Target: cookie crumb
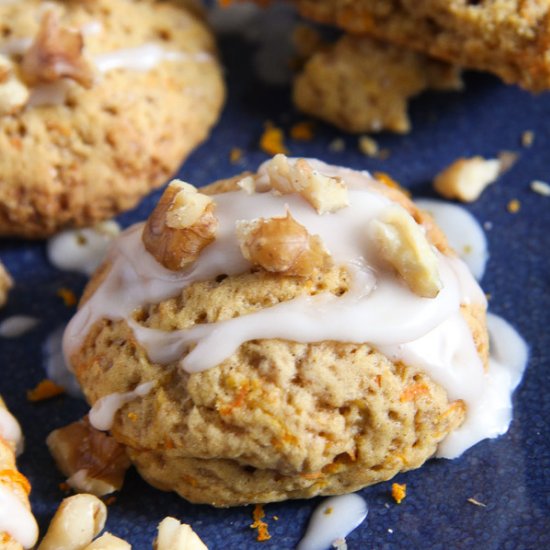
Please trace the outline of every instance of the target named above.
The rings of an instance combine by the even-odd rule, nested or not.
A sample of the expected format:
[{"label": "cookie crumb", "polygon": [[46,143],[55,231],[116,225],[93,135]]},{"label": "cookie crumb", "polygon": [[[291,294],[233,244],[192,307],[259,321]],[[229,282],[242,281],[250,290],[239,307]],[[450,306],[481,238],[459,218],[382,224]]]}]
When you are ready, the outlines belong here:
[{"label": "cookie crumb", "polygon": [[519,158],[519,154],[515,152],[511,151],[503,150],[497,156],[500,163],[500,174],[504,173],[511,169],[515,164]]},{"label": "cookie crumb", "polygon": [[406,498],[407,489],[406,491],[407,485],[405,484],[393,483],[392,486],[391,490],[392,496],[396,503],[399,504]]},{"label": "cookie crumb", "polygon": [[345,143],[344,139],[340,138],[336,138],[330,142],[328,147],[331,152],[343,152],[345,149]]},{"label": "cookie crumb", "polygon": [[77,304],[77,299],[75,293],[71,290],[67,288],[63,287],[58,289],[56,294],[62,299],[66,307],[71,307]]},{"label": "cookie crumb", "polygon": [[517,199],[513,199],[511,200],[510,200],[507,206],[507,210],[511,213],[514,214],[520,211],[521,205],[520,201]]},{"label": "cookie crumb", "polygon": [[253,529],[257,529],[257,541],[261,542],[266,541],[271,539],[271,536],[268,531],[268,524],[261,519],[265,517],[265,513],[261,504],[256,504],[253,512],[253,516],[254,522],[249,526]]},{"label": "cookie crumb", "polygon": [[534,142],[535,136],[534,132],[530,130],[527,130],[522,133],[521,139],[521,143],[524,148],[528,148],[531,147]]},{"label": "cookie crumb", "polygon": [[394,531],[392,530],[394,529],[388,528],[387,532],[390,534],[393,534]]},{"label": "cookie crumb", "polygon": [[242,159],[243,155],[243,150],[237,147],[233,147],[230,152],[229,156],[231,164],[235,164],[239,163]]},{"label": "cookie crumb", "polygon": [[71,489],[67,482],[62,482],[58,484],[59,489],[63,492],[65,493],[69,493],[71,490]]},{"label": "cookie crumb", "polygon": [[468,498],[467,501],[468,502],[476,506],[481,507],[487,507],[487,505],[479,501],[474,498]]},{"label": "cookie crumb", "polygon": [[359,138],[358,143],[358,147],[361,153],[368,157],[372,158],[377,156],[379,152],[379,147],[377,142],[369,136],[365,135],[360,137]]},{"label": "cookie crumb", "polygon": [[535,180],[531,182],[530,187],[532,191],[539,194],[543,196],[550,196],[550,184],[547,183],[543,181],[537,180]]},{"label": "cookie crumb", "polygon": [[311,121],[305,121],[294,124],[290,130],[290,135],[292,139],[300,141],[311,141],[314,137],[314,123]]},{"label": "cookie crumb", "polygon": [[57,396],[65,393],[65,389],[49,379],[45,379],[40,381],[36,387],[32,389],[27,391],[27,400],[32,402],[36,402],[46,400]]},{"label": "cookie crumb", "polygon": [[289,152],[284,143],[284,134],[282,130],[269,121],[265,125],[264,130],[259,143],[261,150],[270,155],[283,154],[288,154]]}]

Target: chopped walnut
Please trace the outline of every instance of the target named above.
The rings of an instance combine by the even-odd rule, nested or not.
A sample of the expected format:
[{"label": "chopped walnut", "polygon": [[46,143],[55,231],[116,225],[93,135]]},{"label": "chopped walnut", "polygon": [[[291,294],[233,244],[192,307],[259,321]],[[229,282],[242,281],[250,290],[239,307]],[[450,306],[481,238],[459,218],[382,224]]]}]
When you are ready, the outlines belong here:
[{"label": "chopped walnut", "polygon": [[63,26],[60,21],[59,13],[53,10],[46,10],[42,16],[38,33],[32,44],[24,55],[22,63],[22,70],[25,77],[31,85],[42,82],[54,82],[65,77],[73,80],[86,88],[90,88],[94,80],[94,72],[92,66],[83,55],[84,41],[81,31]]},{"label": "chopped walnut", "polygon": [[267,163],[266,168],[271,182],[272,188],[282,194],[298,193],[304,197],[316,210],[320,214],[327,212],[334,212],[349,205],[347,187],[341,178],[326,176],[315,171],[305,159],[299,159],[291,164],[287,157],[280,154]]},{"label": "chopped walnut", "polygon": [[92,427],[87,418],[50,432],[47,441],[47,445],[59,468],[64,475],[68,476],[67,483],[78,492],[85,492],[100,496],[108,494],[121,489],[126,471],[130,464],[123,445],[119,444],[114,438]]},{"label": "chopped walnut", "polygon": [[30,95],[29,89],[23,83],[19,81],[15,73],[13,63],[6,57],[0,54],[0,116],[14,114],[21,110],[26,104]]},{"label": "chopped walnut", "polygon": [[207,550],[207,547],[189,525],[180,523],[179,521],[171,517],[167,517],[158,525],[158,535],[153,544],[154,550]]},{"label": "chopped walnut", "polygon": [[464,158],[458,159],[436,176],[434,183],[434,189],[446,198],[460,200],[464,202],[472,202],[476,200],[487,186],[494,182],[502,171],[502,164],[500,160],[496,159],[487,160],[480,156],[476,156],[468,159]]},{"label": "chopped walnut", "polygon": [[147,221],[143,230],[142,239],[146,249],[166,268],[175,271],[196,260],[203,248],[214,241],[218,223],[214,213],[215,204],[210,197],[198,192],[196,188],[191,185],[175,179],[168,186]]},{"label": "chopped walnut", "polygon": [[331,267],[332,263],[330,255],[325,249],[319,236],[309,234],[306,228],[300,224],[287,212],[286,217],[253,220],[237,222],[237,234],[243,256],[252,263],[261,267],[267,271],[275,273],[282,273],[292,276],[310,277],[316,273],[325,271]]},{"label": "chopped walnut", "polygon": [[390,206],[384,210],[381,216],[371,222],[372,238],[379,252],[384,260],[394,267],[410,289],[416,294],[422,297],[433,298],[437,296],[442,287],[439,275],[436,257],[422,229],[406,211],[405,209],[399,206]]}]

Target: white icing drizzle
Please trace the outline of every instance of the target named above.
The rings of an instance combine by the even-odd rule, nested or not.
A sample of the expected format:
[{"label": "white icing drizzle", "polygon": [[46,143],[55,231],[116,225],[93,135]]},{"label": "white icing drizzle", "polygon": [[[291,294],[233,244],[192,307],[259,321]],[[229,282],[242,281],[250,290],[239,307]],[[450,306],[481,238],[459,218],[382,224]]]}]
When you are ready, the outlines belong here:
[{"label": "white icing drizzle", "polygon": [[333,497],[323,500],[313,513],[305,535],[297,546],[297,550],[325,550],[332,546],[337,545],[341,547],[344,538],[364,521],[368,513],[368,507],[363,498],[356,494],[349,494]]},{"label": "white icing drizzle", "polygon": [[132,391],[123,393],[116,392],[103,397],[96,401],[90,411],[89,416],[90,423],[97,429],[103,431],[110,430],[113,424],[115,415],[119,409],[127,403],[139,397],[145,396],[154,386],[154,381],[142,383]]},{"label": "white icing drizzle", "polygon": [[15,447],[16,455],[23,453],[24,444],[24,440],[21,428],[17,420],[6,407],[0,406],[0,437],[9,442]]},{"label": "white icing drizzle", "polygon": [[32,514],[16,496],[4,485],[0,485],[0,532],[5,532],[9,534],[25,548],[32,548],[36,543],[38,536],[38,527],[35,519]]},{"label": "white icing drizzle", "polygon": [[25,53],[27,49],[31,46],[32,42],[32,38],[16,38],[6,41],[0,45],[0,54],[8,56],[17,55],[21,55]]},{"label": "white icing drizzle", "polygon": [[107,53],[94,56],[94,61],[98,70],[103,73],[117,69],[125,69],[135,71],[141,71],[145,72],[151,70],[163,61],[178,61],[187,60],[201,63],[211,61],[213,57],[205,52],[198,52],[193,54],[176,51],[169,51],[159,44],[153,43],[147,43],[140,46],[122,49]]},{"label": "white icing drizzle", "polygon": [[65,326],[61,326],[48,335],[43,347],[43,353],[47,378],[65,389],[67,393],[74,397],[82,397],[82,392],[74,374],[69,369],[64,356],[62,346],[62,342]]},{"label": "white icing drizzle", "polygon": [[50,238],[47,243],[47,253],[49,261],[60,270],[75,271],[90,275],[99,267],[112,241],[120,232],[120,226],[114,220],[98,223],[94,228],[89,228],[63,231]]},{"label": "white icing drizzle", "polygon": [[[456,456],[481,439],[494,436],[493,419],[483,418],[488,410],[497,415],[498,403],[510,399],[511,387],[498,386],[498,395],[492,391],[493,379],[500,376],[499,366],[492,362],[490,375],[485,374],[470,331],[460,312],[460,306],[466,304],[486,304],[485,296],[463,262],[457,258],[444,256],[435,250],[443,288],[435,299],[421,298],[410,291],[396,275],[378,266],[377,255],[370,242],[369,221],[377,217],[392,203],[377,191],[379,185],[366,173],[331,166],[310,159],[313,168],[326,175],[342,177],[348,186],[350,206],[333,213],[320,216],[302,197],[295,195],[278,196],[270,192],[248,194],[239,191],[214,196],[219,226],[216,241],[202,251],[200,258],[187,271],[175,272],[167,270],[145,251],[141,238],[142,225],[133,226],[116,240],[109,254],[110,272],[91,298],[78,312],[68,325],[64,338],[64,351],[67,358],[77,351],[93,323],[102,318],[114,320],[125,319],[153,362],[166,363],[178,361],[187,372],[197,372],[214,366],[230,356],[243,342],[263,338],[279,338],[302,342],[329,340],[360,343],[367,342],[390,357],[422,370],[448,390],[451,399],[464,399],[468,408],[467,419],[454,438],[441,445],[440,456]],[[301,297],[239,317],[216,323],[194,325],[191,329],[168,332],[142,327],[130,317],[137,308],[178,295],[182,289],[196,281],[210,280],[221,274],[231,275],[245,272],[251,267],[241,254],[235,234],[235,221],[260,217],[285,216],[287,207],[296,220],[307,227],[310,234],[318,234],[337,265],[345,265],[350,273],[351,289],[340,298],[328,293],[310,297]],[[263,165],[259,170],[260,186],[268,184],[268,172]]]},{"label": "white icing drizzle", "polygon": [[482,279],[488,257],[487,241],[483,230],[480,224],[467,210],[460,206],[443,201],[428,199],[422,199],[414,201],[418,207],[429,212],[446,235],[451,246],[468,266],[478,281]]},{"label": "white icing drizzle", "polygon": [[9,338],[15,338],[23,335],[31,330],[39,323],[39,319],[32,316],[22,315],[16,315],[5,319],[5,320],[0,323],[0,337]]}]

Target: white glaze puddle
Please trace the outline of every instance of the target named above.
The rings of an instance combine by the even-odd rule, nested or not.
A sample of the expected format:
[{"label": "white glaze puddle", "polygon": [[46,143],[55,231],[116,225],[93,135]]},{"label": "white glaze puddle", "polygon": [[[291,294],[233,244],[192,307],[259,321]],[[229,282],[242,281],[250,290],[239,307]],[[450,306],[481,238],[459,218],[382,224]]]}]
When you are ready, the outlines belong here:
[{"label": "white glaze puddle", "polygon": [[[90,300],[82,307],[69,324],[64,339],[64,350],[67,357],[77,350],[94,322],[102,318],[115,320],[125,319],[153,362],[163,364],[178,361],[187,372],[196,372],[215,366],[232,354],[245,341],[264,338],[279,338],[306,343],[327,340],[362,343],[367,342],[393,359],[422,370],[447,389],[451,399],[464,399],[468,408],[467,419],[453,439],[443,444],[440,453],[444,457],[456,456],[477,441],[503,431],[500,410],[503,402],[509,401],[512,387],[494,383],[501,376],[502,366],[492,367],[489,375],[485,374],[468,327],[460,312],[460,305],[473,303],[485,306],[485,297],[464,263],[458,259],[444,256],[435,251],[443,289],[435,299],[421,298],[410,291],[394,273],[379,266],[377,255],[370,242],[369,221],[381,215],[391,202],[376,191],[380,187],[367,173],[332,167],[317,161],[310,161],[315,169],[327,175],[338,175],[348,183],[350,206],[334,213],[319,216],[299,195],[275,195],[271,192],[248,194],[241,192],[227,193],[214,197],[219,225],[216,241],[203,250],[199,259],[186,271],[172,272],[165,269],[145,250],[141,241],[141,224],[130,228],[114,244],[110,252],[111,270]],[[312,297],[301,297],[239,317],[216,323],[195,325],[191,329],[168,332],[142,327],[131,319],[132,312],[144,304],[155,303],[179,294],[184,287],[196,281],[209,280],[221,274],[233,275],[245,272],[251,267],[241,254],[235,233],[235,224],[238,220],[286,215],[287,207],[297,221],[308,228],[309,233],[319,235],[336,264],[346,266],[351,278],[350,290],[340,297],[325,293]],[[269,183],[268,170],[263,166],[259,169],[261,185]]]},{"label": "white glaze puddle", "polygon": [[367,516],[368,510],[366,502],[358,494],[353,494],[331,497],[322,501],[312,514],[306,533],[298,545],[296,550],[326,550],[333,546],[340,546],[347,535],[361,524]]},{"label": "white glaze puddle", "polygon": [[154,386],[154,382],[146,382],[136,387],[136,389],[130,392],[121,393],[115,392],[99,399],[93,406],[90,411],[89,416],[90,423],[97,429],[103,431],[110,430],[113,424],[115,415],[119,409],[127,403],[139,397],[146,395]]},{"label": "white glaze puddle", "polygon": [[113,240],[120,232],[120,226],[114,221],[107,221],[98,224],[93,228],[89,228],[63,231],[50,238],[47,243],[47,253],[49,261],[57,268],[61,270],[81,272],[86,275],[91,275],[103,261],[108,248]]},{"label": "white glaze puddle", "polygon": [[16,338],[25,334],[31,330],[40,322],[38,318],[32,316],[22,315],[16,315],[7,318],[0,323],[0,337],[7,338]]},{"label": "white glaze puddle", "polygon": [[15,447],[17,455],[22,454],[24,447],[24,440],[21,428],[16,418],[11,414],[9,410],[2,406],[0,406],[0,437],[9,442]]},{"label": "white glaze puddle", "polygon": [[43,346],[43,354],[47,378],[65,389],[67,393],[74,397],[82,397],[82,392],[74,374],[69,369],[65,360],[62,347],[62,342],[65,326],[61,326],[54,330],[47,338]]},{"label": "white glaze puddle", "polygon": [[478,221],[463,207],[443,201],[428,199],[421,199],[413,201],[418,207],[429,212],[446,235],[451,246],[468,266],[478,281],[482,279],[485,269],[488,256],[487,242],[484,231]]},{"label": "white glaze puddle", "polygon": [[25,548],[32,548],[36,543],[38,536],[38,527],[35,519],[32,514],[5,485],[0,485],[0,532],[7,532],[18,542]]}]

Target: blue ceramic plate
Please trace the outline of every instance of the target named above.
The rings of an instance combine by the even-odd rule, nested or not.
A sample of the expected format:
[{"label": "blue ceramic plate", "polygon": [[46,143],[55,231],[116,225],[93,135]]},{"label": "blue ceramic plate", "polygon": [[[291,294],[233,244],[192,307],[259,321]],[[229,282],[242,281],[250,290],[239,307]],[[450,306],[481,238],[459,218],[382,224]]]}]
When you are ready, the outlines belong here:
[{"label": "blue ceramic plate", "polygon": [[[532,179],[550,179],[550,95],[533,96],[485,75],[467,74],[464,93],[428,94],[411,103],[413,130],[408,136],[380,135],[378,142],[391,153],[387,160],[368,159],[357,150],[357,140],[319,123],[311,142],[286,141],[292,155],[318,157],[330,163],[388,172],[417,196],[432,196],[430,181],[437,172],[459,156],[483,155],[489,158],[506,149],[520,153],[517,164],[468,208],[479,221],[493,223],[487,234],[491,255],[482,285],[491,296],[490,309],[510,321],[530,344],[530,360],[526,375],[514,398],[514,420],[508,433],[499,439],[481,442],[457,460],[432,460],[420,469],[397,477],[408,485],[408,497],[398,506],[389,497],[390,482],[360,491],[370,507],[368,519],[348,537],[349,548],[511,548],[550,548],[550,430],[547,418],[550,414],[550,297],[550,199],[529,190]],[[56,270],[47,261],[44,242],[3,241],[0,255],[17,282],[7,306],[0,314],[0,319],[21,314],[36,316],[41,322],[34,330],[17,339],[0,341],[1,363],[0,392],[22,424],[26,437],[26,448],[19,465],[33,485],[32,504],[43,531],[63,495],[58,486],[63,479],[57,471],[44,443],[51,430],[78,418],[88,410],[84,402],[66,396],[31,405],[24,394],[45,377],[42,344],[53,329],[67,321],[73,313],[55,293],[64,286],[79,294],[86,281],[82,276]],[[159,521],[168,514],[190,523],[211,549],[239,548],[292,549],[298,542],[318,499],[265,505],[266,517],[272,537],[268,542],[258,543],[250,527],[252,507],[221,510],[187,503],[175,495],[152,489],[131,470],[121,493],[110,507],[107,528],[139,548],[149,548]],[[248,46],[236,38],[221,42],[228,75],[229,99],[221,120],[210,139],[192,155],[178,176],[199,186],[246,169],[254,169],[268,157],[257,146],[266,120],[288,130],[292,124],[305,118],[292,109],[287,87],[267,87],[248,69],[251,60]],[[146,217],[158,197],[159,191],[118,221],[124,226]],[[332,153],[327,146],[336,136],[345,138],[346,151]],[[233,146],[246,152],[240,165],[231,165],[228,154]],[[519,140],[524,130],[535,131],[534,145],[524,149]],[[522,206],[517,214],[508,213],[507,203],[517,198]],[[469,497],[486,504],[485,508],[468,503]]]}]

